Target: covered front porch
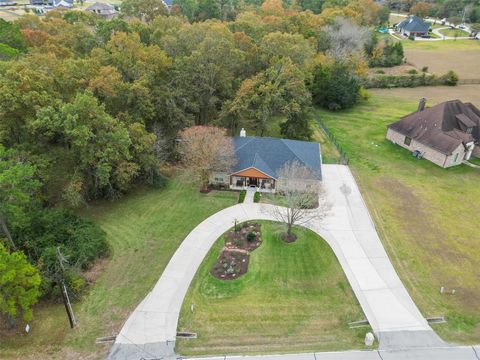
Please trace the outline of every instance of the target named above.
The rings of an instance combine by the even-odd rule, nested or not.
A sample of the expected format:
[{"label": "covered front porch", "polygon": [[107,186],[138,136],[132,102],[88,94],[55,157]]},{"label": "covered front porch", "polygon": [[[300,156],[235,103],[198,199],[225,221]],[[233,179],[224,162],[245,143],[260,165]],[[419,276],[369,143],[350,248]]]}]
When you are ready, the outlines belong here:
[{"label": "covered front porch", "polygon": [[242,170],[236,173],[230,175],[230,189],[241,190],[249,188],[254,188],[260,192],[275,192],[276,186],[276,179],[254,167],[250,167]]}]

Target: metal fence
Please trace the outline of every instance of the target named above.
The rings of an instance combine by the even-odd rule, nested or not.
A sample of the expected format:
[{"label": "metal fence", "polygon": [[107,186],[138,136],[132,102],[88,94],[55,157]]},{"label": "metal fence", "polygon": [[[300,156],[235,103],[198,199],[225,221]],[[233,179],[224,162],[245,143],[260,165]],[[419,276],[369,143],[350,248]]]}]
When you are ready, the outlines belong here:
[{"label": "metal fence", "polygon": [[338,158],[337,163],[345,165],[349,165],[349,159],[346,152],[345,151],[342,147],[337,141],[335,137],[323,122],[318,114],[314,114],[316,120],[318,124],[323,131],[327,136],[331,142],[335,147],[336,148],[340,155],[339,160]]}]

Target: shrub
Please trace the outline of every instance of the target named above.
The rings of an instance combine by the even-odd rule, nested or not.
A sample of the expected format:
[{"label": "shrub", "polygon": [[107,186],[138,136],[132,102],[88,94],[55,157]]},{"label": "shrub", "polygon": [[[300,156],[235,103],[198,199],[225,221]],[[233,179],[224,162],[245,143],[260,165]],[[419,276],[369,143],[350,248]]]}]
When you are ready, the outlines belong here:
[{"label": "shrub", "polygon": [[375,73],[380,74],[385,74],[385,71],[380,69],[375,71],[377,72]]},{"label": "shrub", "polygon": [[260,192],[255,192],[254,197],[254,199],[253,199],[255,203],[258,203],[260,200],[261,196]]},{"label": "shrub", "polygon": [[239,194],[238,204],[239,203],[243,203],[246,195],[246,190],[241,190]]},{"label": "shrub", "polygon": [[249,232],[247,235],[247,239],[249,242],[253,242],[255,241],[257,237],[255,232]]},{"label": "shrub", "polygon": [[440,78],[440,79],[444,85],[452,86],[456,86],[458,82],[459,78],[457,74],[454,71],[450,70],[444,75]]},{"label": "shrub", "polygon": [[421,71],[424,73],[427,73],[429,68],[428,66],[423,66],[425,67],[422,67]]},{"label": "shrub", "polygon": [[407,73],[412,74],[418,74],[418,71],[415,69],[411,69],[407,71]]}]

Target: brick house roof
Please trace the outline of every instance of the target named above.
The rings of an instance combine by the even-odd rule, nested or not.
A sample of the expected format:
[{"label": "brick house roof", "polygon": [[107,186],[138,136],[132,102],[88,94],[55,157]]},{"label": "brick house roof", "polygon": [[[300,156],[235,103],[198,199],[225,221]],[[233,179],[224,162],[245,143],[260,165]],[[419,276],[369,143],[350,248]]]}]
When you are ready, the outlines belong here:
[{"label": "brick house roof", "polygon": [[459,100],[451,100],[420,111],[415,112],[404,117],[400,120],[387,126],[391,129],[415,140],[421,143],[437,150],[446,155],[451,155],[456,148],[461,144],[472,142],[478,143],[480,140],[480,110],[470,103],[464,103]]}]

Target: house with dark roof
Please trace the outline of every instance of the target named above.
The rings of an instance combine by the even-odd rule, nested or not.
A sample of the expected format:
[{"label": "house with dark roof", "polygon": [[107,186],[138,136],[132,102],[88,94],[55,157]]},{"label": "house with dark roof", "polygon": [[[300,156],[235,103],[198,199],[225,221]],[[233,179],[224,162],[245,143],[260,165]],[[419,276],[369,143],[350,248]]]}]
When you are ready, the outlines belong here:
[{"label": "house with dark roof", "polygon": [[317,185],[322,179],[321,167],[322,163],[320,144],[312,142],[274,138],[250,136],[246,136],[244,128],[240,136],[233,138],[234,149],[236,158],[236,164],[229,173],[214,173],[209,177],[212,185],[223,186],[238,190],[254,187],[261,192],[272,192],[281,191],[286,182],[279,174],[284,165],[290,162],[297,162],[301,165],[308,167],[312,175],[312,179],[300,179],[294,184],[304,190]]},{"label": "house with dark roof", "polygon": [[419,37],[424,36],[428,34],[430,28],[430,24],[424,21],[420,18],[414,15],[411,15],[401,22],[395,26],[396,31],[408,37],[410,36]]},{"label": "house with dark roof", "polygon": [[96,2],[90,6],[85,9],[86,12],[91,12],[99,15],[107,19],[111,19],[117,15],[117,12],[114,6],[110,4],[106,3],[104,3]]},{"label": "house with dark roof", "polygon": [[398,121],[389,125],[386,138],[408,150],[412,151],[416,156],[425,158],[438,165],[445,168],[461,164],[465,160],[469,160],[472,156],[480,156],[480,110],[471,103],[464,103],[459,100],[448,101],[425,109],[426,100],[422,98],[417,111],[404,117]]}]

